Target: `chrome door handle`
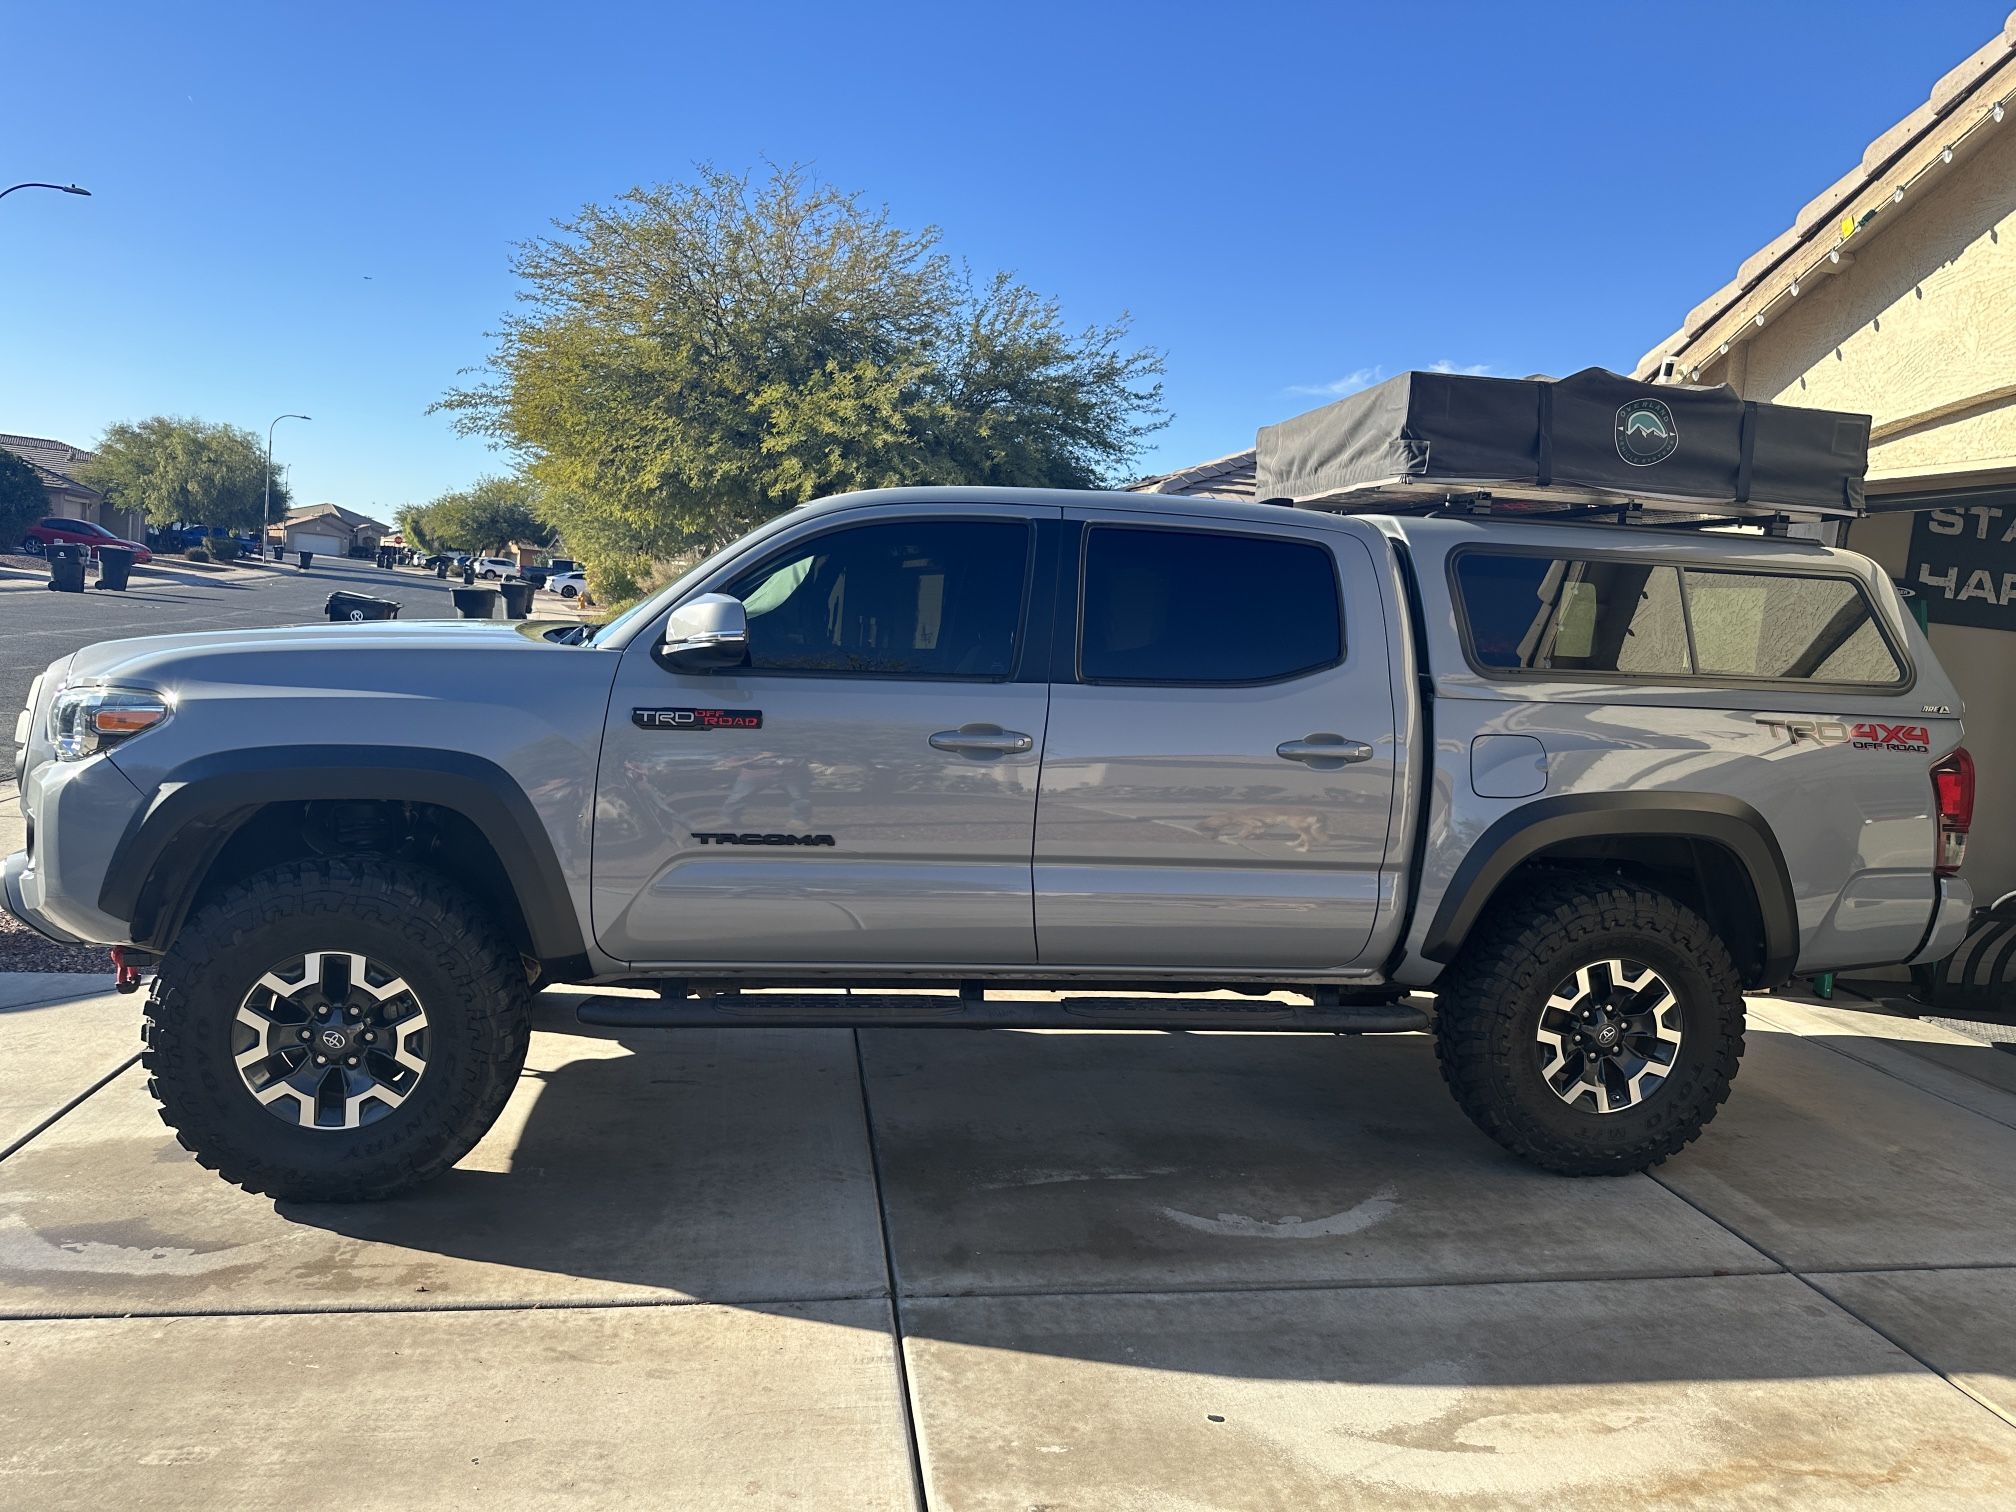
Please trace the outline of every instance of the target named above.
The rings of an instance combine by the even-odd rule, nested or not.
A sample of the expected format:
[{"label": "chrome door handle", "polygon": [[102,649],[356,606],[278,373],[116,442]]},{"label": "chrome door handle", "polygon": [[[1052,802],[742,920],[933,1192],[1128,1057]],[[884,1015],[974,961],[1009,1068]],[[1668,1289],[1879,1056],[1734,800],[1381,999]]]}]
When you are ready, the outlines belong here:
[{"label": "chrome door handle", "polygon": [[1033,738],[1028,734],[1003,729],[993,724],[977,723],[962,725],[959,729],[934,733],[927,740],[933,749],[950,753],[981,755],[999,755],[1025,753],[1033,747]]},{"label": "chrome door handle", "polygon": [[1284,742],[1277,746],[1276,753],[1282,758],[1322,767],[1339,766],[1370,760],[1374,754],[1372,746],[1363,742],[1349,740],[1333,734],[1319,733],[1303,739]]}]

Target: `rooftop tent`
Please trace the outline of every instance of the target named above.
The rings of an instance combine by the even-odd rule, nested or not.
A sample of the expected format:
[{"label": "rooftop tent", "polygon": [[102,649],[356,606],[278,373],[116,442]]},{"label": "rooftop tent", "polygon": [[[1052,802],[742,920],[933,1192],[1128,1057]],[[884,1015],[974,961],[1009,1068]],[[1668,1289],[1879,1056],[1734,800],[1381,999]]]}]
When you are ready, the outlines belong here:
[{"label": "rooftop tent", "polygon": [[1495,506],[1520,501],[1544,507],[1636,502],[1659,514],[1844,516],[1861,514],[1870,424],[1868,416],[1741,400],[1729,386],[1652,385],[1593,367],[1556,381],[1410,372],[1257,433],[1257,496],[1340,510],[1435,507],[1454,496],[1488,494]]}]

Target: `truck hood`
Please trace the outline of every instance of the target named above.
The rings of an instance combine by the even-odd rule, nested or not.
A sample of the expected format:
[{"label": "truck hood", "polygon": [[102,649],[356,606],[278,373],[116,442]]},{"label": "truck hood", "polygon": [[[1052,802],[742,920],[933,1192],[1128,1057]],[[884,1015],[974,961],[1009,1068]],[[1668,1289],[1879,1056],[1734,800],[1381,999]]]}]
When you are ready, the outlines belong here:
[{"label": "truck hood", "polygon": [[[102,642],[82,649],[71,660],[62,681],[125,682],[143,686],[172,683],[182,672],[232,665],[239,681],[296,681],[307,665],[324,671],[334,661],[350,672],[338,685],[352,686],[371,677],[362,667],[390,668],[393,658],[471,651],[500,655],[515,652],[579,655],[582,648],[557,645],[541,637],[557,623],[446,620],[308,624],[260,629],[197,632]],[[408,660],[409,677],[440,678],[453,675],[444,667]],[[271,667],[274,678],[244,676],[248,668]]]}]

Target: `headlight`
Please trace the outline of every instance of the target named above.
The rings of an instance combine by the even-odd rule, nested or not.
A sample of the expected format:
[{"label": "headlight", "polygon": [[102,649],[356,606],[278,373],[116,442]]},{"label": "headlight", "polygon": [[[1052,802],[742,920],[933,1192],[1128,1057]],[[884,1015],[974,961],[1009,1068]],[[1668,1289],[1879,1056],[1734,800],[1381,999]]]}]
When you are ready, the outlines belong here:
[{"label": "headlight", "polygon": [[80,760],[163,722],[171,709],[163,695],[148,691],[86,686],[63,689],[53,700],[49,717],[49,736],[59,760]]}]

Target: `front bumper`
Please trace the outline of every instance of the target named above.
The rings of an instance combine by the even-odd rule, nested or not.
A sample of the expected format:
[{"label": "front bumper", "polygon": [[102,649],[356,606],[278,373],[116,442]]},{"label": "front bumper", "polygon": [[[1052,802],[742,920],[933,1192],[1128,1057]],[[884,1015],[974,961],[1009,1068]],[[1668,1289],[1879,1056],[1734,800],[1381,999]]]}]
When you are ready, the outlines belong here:
[{"label": "front bumper", "polygon": [[0,860],[0,898],[9,912],[47,939],[64,944],[84,943],[75,936],[61,930],[29,901],[29,887],[35,880],[29,854],[22,850]]},{"label": "front bumper", "polygon": [[8,911],[45,937],[60,943],[130,944],[129,924],[104,913],[97,905],[116,846],[135,815],[145,807],[146,797],[104,754],[76,762],[43,761],[28,768],[22,791],[22,805],[29,824],[30,847],[0,861],[0,894]]},{"label": "front bumper", "polygon": [[1938,893],[1931,926],[1918,951],[1904,964],[1917,965],[1940,961],[1957,949],[1971,928],[1974,911],[1974,896],[1971,885],[1959,877],[1945,877],[1938,880]]}]

